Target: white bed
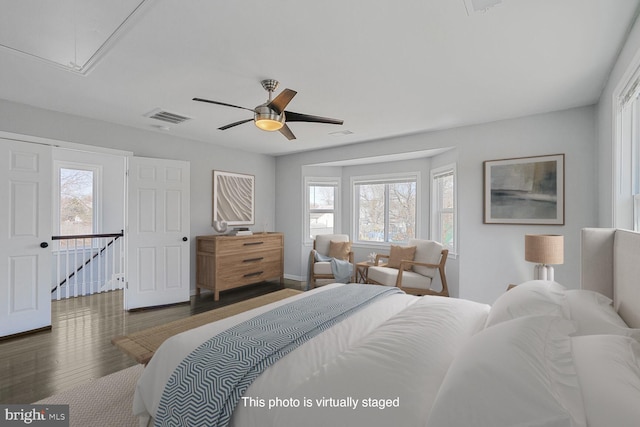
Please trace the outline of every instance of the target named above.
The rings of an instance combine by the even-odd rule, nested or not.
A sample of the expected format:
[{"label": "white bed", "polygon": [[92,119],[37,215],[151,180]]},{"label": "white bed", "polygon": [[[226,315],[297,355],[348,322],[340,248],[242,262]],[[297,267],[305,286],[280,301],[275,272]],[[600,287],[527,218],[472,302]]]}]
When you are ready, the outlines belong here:
[{"label": "white bed", "polygon": [[[273,426],[470,426],[636,426],[640,417],[640,336],[635,328],[640,328],[640,235],[622,230],[583,230],[583,290],[567,290],[557,283],[536,281],[522,284],[500,297],[492,307],[460,299],[399,294],[381,298],[303,344],[267,368],[248,388],[238,403],[229,424],[234,427]],[[133,405],[142,425],[153,425],[156,413],[166,383],[178,364],[204,340],[247,319],[294,300],[348,285],[333,284],[177,335],[164,343],[157,351],[138,382]],[[621,318],[612,307],[620,308]]]}]

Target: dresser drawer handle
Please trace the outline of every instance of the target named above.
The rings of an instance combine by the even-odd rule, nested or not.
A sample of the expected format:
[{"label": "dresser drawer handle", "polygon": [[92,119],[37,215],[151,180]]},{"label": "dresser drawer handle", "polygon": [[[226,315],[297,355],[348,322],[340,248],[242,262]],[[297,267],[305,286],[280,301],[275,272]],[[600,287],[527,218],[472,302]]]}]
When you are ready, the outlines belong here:
[{"label": "dresser drawer handle", "polygon": [[265,243],[262,241],[258,241],[256,242],[247,242],[242,244],[245,246],[260,245]]},{"label": "dresser drawer handle", "polygon": [[260,261],[264,259],[264,257],[255,257],[257,258],[252,258],[243,260],[242,262],[245,263]]},{"label": "dresser drawer handle", "polygon": [[257,272],[249,273],[244,275],[243,277],[248,278],[248,277],[259,276],[263,274],[263,271],[259,271]]}]

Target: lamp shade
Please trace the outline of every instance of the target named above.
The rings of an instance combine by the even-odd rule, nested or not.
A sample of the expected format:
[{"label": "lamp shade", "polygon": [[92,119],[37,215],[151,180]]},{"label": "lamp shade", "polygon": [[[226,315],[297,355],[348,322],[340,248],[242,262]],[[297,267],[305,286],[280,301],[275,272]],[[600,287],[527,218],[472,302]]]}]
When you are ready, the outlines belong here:
[{"label": "lamp shade", "polygon": [[537,235],[527,234],[525,237],[525,260],[531,262],[542,264],[563,264],[564,251],[563,236],[561,235]]}]

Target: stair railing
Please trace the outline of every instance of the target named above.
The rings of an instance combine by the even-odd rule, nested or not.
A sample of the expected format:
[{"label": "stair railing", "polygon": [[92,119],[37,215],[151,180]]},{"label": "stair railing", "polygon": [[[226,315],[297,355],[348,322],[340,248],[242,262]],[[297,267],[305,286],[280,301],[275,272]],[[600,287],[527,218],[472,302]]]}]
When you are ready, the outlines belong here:
[{"label": "stair railing", "polygon": [[56,300],[124,288],[123,264],[124,248],[123,230],[119,233],[86,234],[80,235],[52,236],[52,240],[60,242],[53,255],[54,259],[54,285],[51,290],[52,298]]}]

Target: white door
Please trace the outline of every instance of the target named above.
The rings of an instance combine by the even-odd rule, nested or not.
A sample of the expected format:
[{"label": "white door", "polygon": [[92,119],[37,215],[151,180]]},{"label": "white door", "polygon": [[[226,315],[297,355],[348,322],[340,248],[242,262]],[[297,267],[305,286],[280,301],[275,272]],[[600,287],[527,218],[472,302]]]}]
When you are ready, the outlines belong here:
[{"label": "white door", "polygon": [[43,145],[0,139],[0,159],[3,159],[3,167],[0,167],[0,235],[0,337],[51,326],[51,321],[51,228],[51,148]]},{"label": "white door", "polygon": [[130,310],[136,308],[161,305],[188,301],[190,297],[190,249],[190,163],[183,161],[135,157],[130,157],[129,161],[128,182],[128,209],[126,234],[127,248],[127,256],[125,302],[125,309]]}]

